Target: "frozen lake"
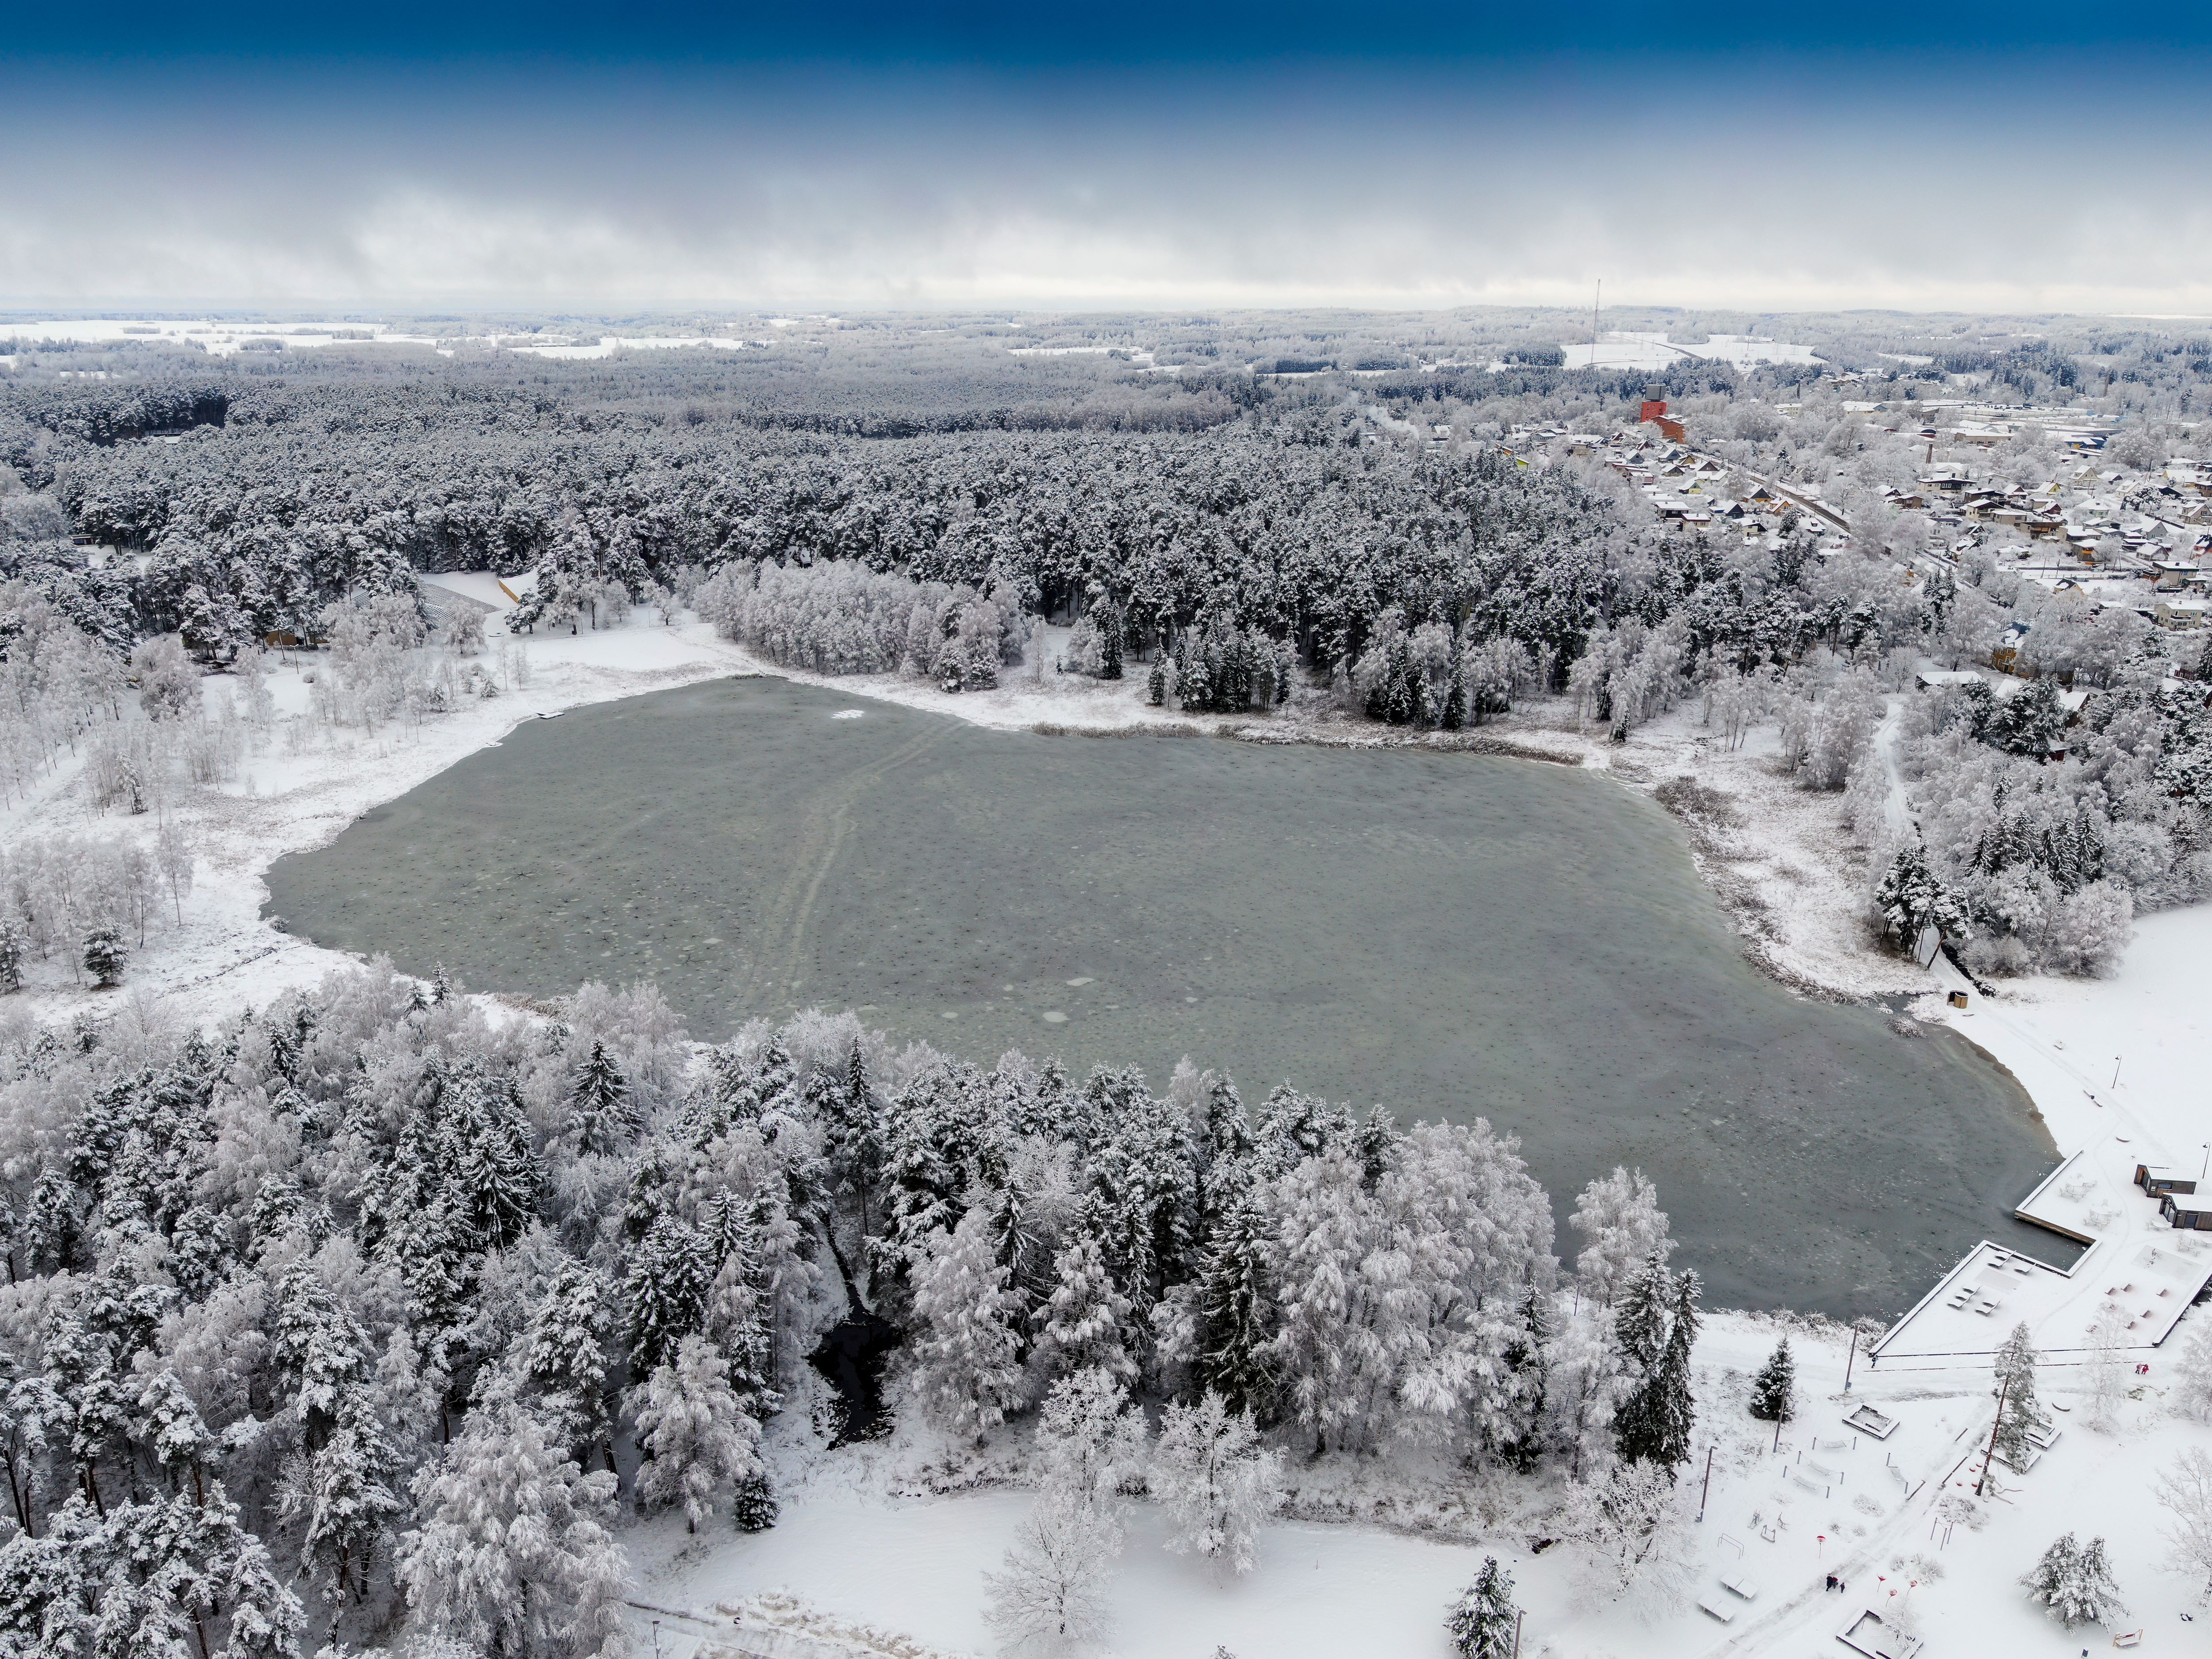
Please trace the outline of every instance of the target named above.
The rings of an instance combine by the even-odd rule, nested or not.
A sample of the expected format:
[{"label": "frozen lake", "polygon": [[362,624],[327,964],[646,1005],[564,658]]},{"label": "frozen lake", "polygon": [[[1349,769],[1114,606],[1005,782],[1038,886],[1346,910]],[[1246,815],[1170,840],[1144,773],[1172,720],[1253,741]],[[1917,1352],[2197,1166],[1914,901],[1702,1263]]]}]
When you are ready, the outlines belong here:
[{"label": "frozen lake", "polygon": [[1521,1137],[1534,1172],[1553,1193],[1566,1259],[1580,1246],[1564,1223],[1581,1185],[1620,1162],[1651,1175],[1715,1305],[1895,1315],[1982,1237],[2066,1262],[2072,1248],[2010,1219],[2010,1209],[2058,1159],[2020,1087],[1949,1033],[1900,1040],[1878,1010],[1801,1001],[1751,969],[1664,811],[1604,778],[1543,763],[1478,757],[1252,745],[1214,739],[1049,738],[1006,732],[770,679],[727,679],[535,720],[270,874],[273,908],[296,933],[424,974],[439,960],[472,988],[558,996],[584,980],[654,979],[702,1036],[807,1005],[860,1008],[868,1022],[988,1064],[1004,1049],[1143,1066],[1157,1088],[1181,1054],[1229,1072],[1255,1104],[1275,1082],[1413,1117],[1482,1115]]}]

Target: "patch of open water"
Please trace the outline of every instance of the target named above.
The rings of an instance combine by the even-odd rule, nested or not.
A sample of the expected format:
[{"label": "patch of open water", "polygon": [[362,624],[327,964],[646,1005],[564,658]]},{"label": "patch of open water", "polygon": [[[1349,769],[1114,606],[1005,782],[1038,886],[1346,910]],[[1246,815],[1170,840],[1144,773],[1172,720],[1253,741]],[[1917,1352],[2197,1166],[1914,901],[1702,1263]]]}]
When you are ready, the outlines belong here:
[{"label": "patch of open water", "polygon": [[1680,830],[1656,805],[1593,774],[1510,758],[1154,738],[1068,738],[987,731],[950,718],[757,678],[708,683],[533,721],[270,873],[272,908],[298,933],[425,974],[440,960],[471,988],[560,996],[586,980],[654,979],[701,1036],[806,1006],[858,1008],[868,1022],[988,1064],[1007,1048],[1060,1055],[1079,1075],[1095,1063],[1139,1064],[1159,1087],[1180,1054],[1229,1072],[1254,1103],[1276,1082],[1412,1118],[1485,1116],[1515,1135],[1554,1200],[1567,1259],[1582,1242],[1564,1224],[1581,1185],[1620,1163],[1650,1175],[1714,1305],[1894,1315],[1984,1236],[2064,1262],[2072,1249],[2009,1214],[2057,1157],[2022,1090],[1950,1032],[1900,1040],[1881,1009],[1803,1001],[1756,972],[1692,865]]}]

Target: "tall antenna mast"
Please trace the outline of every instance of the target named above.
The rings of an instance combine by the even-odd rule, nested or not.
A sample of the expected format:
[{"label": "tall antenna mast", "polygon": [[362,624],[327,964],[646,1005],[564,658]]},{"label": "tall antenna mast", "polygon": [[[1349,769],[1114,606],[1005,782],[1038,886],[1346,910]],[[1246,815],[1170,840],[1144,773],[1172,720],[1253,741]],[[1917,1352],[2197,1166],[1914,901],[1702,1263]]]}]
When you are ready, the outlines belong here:
[{"label": "tall antenna mast", "polygon": [[1602,281],[1598,279],[1594,297],[1590,362],[1589,366],[1595,369],[1599,330],[1599,314],[1601,305]]}]

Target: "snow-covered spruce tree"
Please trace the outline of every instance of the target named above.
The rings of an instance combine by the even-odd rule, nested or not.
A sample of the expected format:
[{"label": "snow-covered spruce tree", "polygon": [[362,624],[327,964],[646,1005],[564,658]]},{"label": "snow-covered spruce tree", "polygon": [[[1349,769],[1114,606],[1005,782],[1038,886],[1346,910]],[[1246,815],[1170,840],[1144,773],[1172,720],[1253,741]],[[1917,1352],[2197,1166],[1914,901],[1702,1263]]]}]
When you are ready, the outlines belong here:
[{"label": "snow-covered spruce tree", "polygon": [[764,1473],[758,1451],[760,1425],[744,1409],[729,1383],[726,1362],[702,1335],[684,1337],[674,1361],[658,1367],[641,1388],[635,1415],[644,1461],[639,1471],[636,1490],[648,1508],[682,1504],[689,1531],[695,1532],[738,1486]]},{"label": "snow-covered spruce tree", "polygon": [[626,1554],[610,1527],[616,1477],[602,1471],[585,1475],[561,1449],[548,1427],[506,1384],[496,1382],[439,1460],[419,1473],[415,1487],[422,1525],[404,1536],[398,1551],[398,1577],[419,1626],[465,1644],[493,1659],[581,1659],[623,1651],[623,1601],[629,1585]]},{"label": "snow-covered spruce tree", "polygon": [[606,1399],[610,1352],[616,1317],[612,1290],[600,1273],[583,1261],[564,1260],[531,1324],[525,1363],[530,1382],[543,1394],[547,1414],[564,1425],[568,1444],[587,1465],[593,1451],[602,1451],[610,1470],[614,1465]]},{"label": "snow-covered spruce tree", "polygon": [[[1693,1269],[1674,1279],[1666,1345],[1637,1389],[1621,1404],[1614,1420],[1616,1449],[1624,1461],[1650,1462],[1667,1471],[1669,1477],[1688,1459],[1695,1414],[1690,1358],[1697,1328],[1700,1280]],[[1620,1306],[1626,1311],[1636,1294],[1633,1288]],[[1661,1276],[1666,1274],[1655,1255],[1651,1261]]]},{"label": "snow-covered spruce tree", "polygon": [[112,1504],[103,1516],[80,1492],[54,1515],[43,1538],[19,1531],[0,1552],[0,1649],[11,1652],[63,1655],[206,1655],[210,1659],[281,1659],[293,1653],[304,1621],[300,1603],[276,1577],[261,1541],[239,1526],[239,1510],[218,1484],[208,1487],[203,1502],[186,1494]]},{"label": "snow-covered spruce tree", "polygon": [[1790,1420],[1795,1415],[1794,1360],[1787,1337],[1784,1337],[1753,1380],[1749,1413],[1759,1420],[1772,1422]]},{"label": "snow-covered spruce tree", "polygon": [[2084,1623],[2114,1625],[2124,1618],[2126,1610],[2111,1572],[2104,1540],[2100,1536],[2080,1546],[2070,1532],[2055,1540],[2035,1566],[2020,1580],[2032,1598],[2069,1629]]},{"label": "snow-covered spruce tree", "polygon": [[22,983],[22,967],[25,943],[24,932],[12,918],[0,916],[0,996],[21,990]]},{"label": "snow-covered spruce tree", "polygon": [[639,1126],[628,1084],[620,1067],[597,1038],[577,1066],[569,1089],[568,1133],[578,1152],[586,1154],[608,1154],[625,1150],[635,1137]]},{"label": "snow-covered spruce tree", "polygon": [[1536,1468],[1544,1447],[1546,1405],[1550,1396],[1555,1317],[1550,1296],[1531,1285],[1524,1291],[1515,1321],[1500,1354],[1504,1372],[1507,1427],[1494,1437],[1497,1452],[1511,1466],[1525,1474]]},{"label": "snow-covered spruce tree", "polygon": [[1587,1241],[1576,1262],[1584,1296],[1601,1305],[1611,1305],[1626,1283],[1656,1252],[1662,1261],[1674,1249],[1667,1215],[1658,1206],[1656,1188],[1639,1171],[1617,1167],[1609,1176],[1592,1181],[1581,1194],[1569,1224]]},{"label": "snow-covered spruce tree", "polygon": [[1624,1358],[1640,1378],[1656,1364],[1667,1340],[1668,1312],[1674,1298],[1674,1280],[1658,1252],[1649,1255],[1621,1284],[1618,1299],[1613,1302],[1613,1328]]},{"label": "snow-covered spruce tree", "polygon": [[1514,1601],[1514,1582],[1510,1574],[1501,1569],[1495,1557],[1486,1557],[1480,1573],[1451,1610],[1447,1623],[1454,1653],[1461,1659],[1509,1659],[1514,1650],[1521,1611]]},{"label": "snow-covered spruce tree", "polygon": [[1057,1486],[1047,1486],[1020,1527],[1000,1571],[985,1573],[987,1625],[1006,1647],[1031,1646],[1056,1652],[1097,1638],[1106,1631],[1110,1612],[1108,1591],[1113,1564],[1123,1544],[1120,1526],[1110,1514],[1083,1496]]},{"label": "snow-covered spruce tree", "polygon": [[985,1214],[971,1209],[951,1233],[936,1235],[915,1276],[914,1308],[918,1334],[911,1346],[914,1389],[924,1413],[948,1436],[979,1443],[1021,1401],[1022,1375],[1015,1324],[1021,1300],[1007,1284],[1007,1272],[994,1260]]},{"label": "snow-covered spruce tree", "polygon": [[108,988],[120,982],[127,963],[128,953],[118,930],[112,925],[101,925],[86,935],[81,958],[83,969],[92,975],[96,988]]},{"label": "snow-covered spruce tree", "polygon": [[1169,1550],[1200,1554],[1241,1576],[1255,1566],[1257,1530],[1280,1505],[1283,1497],[1282,1453],[1261,1443],[1249,1414],[1231,1412],[1221,1395],[1209,1389],[1194,1406],[1171,1404],[1166,1407],[1148,1481],[1170,1520]]},{"label": "snow-covered spruce tree", "polygon": [[633,1373],[648,1374],[673,1354],[683,1338],[702,1328],[713,1269],[709,1249],[697,1231],[672,1213],[663,1213],[653,1224],[634,1261],[628,1282],[629,1351]]},{"label": "snow-covered spruce tree", "polygon": [[1127,1350],[1131,1316],[1129,1300],[1118,1291],[1108,1270],[1103,1252],[1096,1237],[1080,1231],[1054,1258],[1054,1285],[1040,1315],[1036,1358],[1046,1376],[1065,1376],[1091,1368],[1101,1369],[1124,1382],[1134,1381],[1138,1368]]},{"label": "snow-covered spruce tree", "polygon": [[2043,1425],[2036,1395],[2036,1359],[2032,1331],[2021,1322],[2009,1333],[1994,1358],[1994,1391],[2002,1398],[1992,1445],[1994,1456],[2016,1469],[2025,1468],[2035,1449],[2029,1435]]},{"label": "snow-covered spruce tree", "polygon": [[1972,931],[1964,908],[1930,868],[1925,848],[1917,841],[1899,849],[1875,891],[1874,902],[1886,939],[1900,951],[1912,950],[1924,928],[1934,926],[1945,939],[1963,942]]}]

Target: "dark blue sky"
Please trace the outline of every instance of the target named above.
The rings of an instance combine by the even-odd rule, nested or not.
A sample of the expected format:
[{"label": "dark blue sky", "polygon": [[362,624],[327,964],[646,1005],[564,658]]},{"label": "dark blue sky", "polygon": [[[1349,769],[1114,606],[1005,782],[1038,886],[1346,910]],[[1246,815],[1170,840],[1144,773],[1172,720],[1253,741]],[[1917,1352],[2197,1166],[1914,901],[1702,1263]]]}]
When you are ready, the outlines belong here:
[{"label": "dark blue sky", "polygon": [[2212,7],[1974,5],[1288,5],[712,7],[153,5],[36,9],[0,36],[0,144],[11,157],[9,199],[0,207],[0,306],[243,303],[388,307],[1105,307],[1576,301],[1601,276],[1621,303],[2212,311],[2212,233],[2201,76]]},{"label": "dark blue sky", "polygon": [[441,5],[421,0],[368,7],[264,3],[182,5],[133,0],[114,7],[27,9],[6,31],[11,48],[33,55],[90,59],[188,54],[416,62],[466,57],[549,58],[574,61],[735,63],[800,59],[861,64],[951,63],[999,67],[1175,64],[1225,66],[1285,60],[1374,63],[1577,53],[1628,59],[1668,48],[1694,53],[1735,48],[1910,55],[1934,60],[1996,55],[2188,50],[2212,40],[2206,7],[2129,0],[2104,4],[2002,3],[1981,0],[1937,7],[1898,0],[1842,4],[1754,3],[1732,0],[1675,9],[1640,0],[1588,0],[1576,7],[1515,3],[1178,4],[1156,0],[1105,7],[858,3],[831,8],[696,3]]}]

